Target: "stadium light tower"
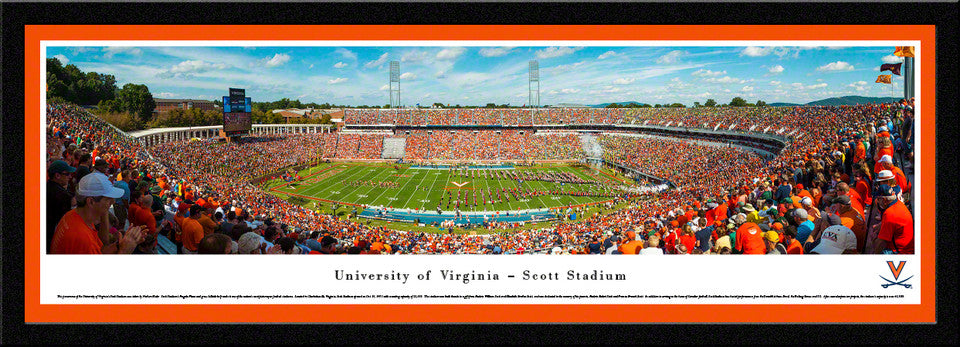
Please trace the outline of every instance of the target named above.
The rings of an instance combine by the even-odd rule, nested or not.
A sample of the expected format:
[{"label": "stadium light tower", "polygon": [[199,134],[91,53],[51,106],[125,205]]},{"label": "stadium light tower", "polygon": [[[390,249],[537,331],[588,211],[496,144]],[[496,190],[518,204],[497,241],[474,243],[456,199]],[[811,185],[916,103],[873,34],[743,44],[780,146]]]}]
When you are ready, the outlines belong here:
[{"label": "stadium light tower", "polygon": [[399,61],[390,61],[390,104],[391,108],[397,108],[400,104],[400,72]]},{"label": "stadium light tower", "polygon": [[540,99],[540,89],[539,66],[538,61],[532,59],[529,63],[528,93],[528,105],[535,107],[539,107]]}]

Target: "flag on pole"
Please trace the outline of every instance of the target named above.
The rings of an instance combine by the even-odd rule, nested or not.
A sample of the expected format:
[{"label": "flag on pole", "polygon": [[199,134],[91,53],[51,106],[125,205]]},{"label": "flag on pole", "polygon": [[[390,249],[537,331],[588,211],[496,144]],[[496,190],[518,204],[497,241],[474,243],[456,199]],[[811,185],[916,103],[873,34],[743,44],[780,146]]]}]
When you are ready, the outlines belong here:
[{"label": "flag on pole", "polygon": [[899,76],[901,75],[900,71],[901,65],[904,63],[898,63],[894,64],[882,64],[880,70],[881,72],[886,71],[890,71],[894,74]]},{"label": "flag on pole", "polygon": [[876,83],[881,83],[890,84],[892,83],[891,78],[892,75],[879,75],[876,81]]},{"label": "flag on pole", "polygon": [[914,47],[912,46],[896,46],[894,54],[895,56],[904,57],[914,57]]}]

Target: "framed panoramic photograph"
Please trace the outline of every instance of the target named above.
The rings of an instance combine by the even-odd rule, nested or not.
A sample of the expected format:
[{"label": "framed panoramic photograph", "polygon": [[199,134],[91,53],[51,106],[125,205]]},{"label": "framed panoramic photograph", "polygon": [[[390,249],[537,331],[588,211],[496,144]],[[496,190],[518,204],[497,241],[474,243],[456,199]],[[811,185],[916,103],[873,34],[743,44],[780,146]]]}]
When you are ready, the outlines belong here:
[{"label": "framed panoramic photograph", "polygon": [[[27,321],[232,321],[325,322],[664,321],[932,321],[934,267],[933,130],[935,52],[932,26],[404,26],[402,31],[381,26],[73,26],[26,26],[26,181],[27,230]],[[318,317],[305,313],[319,305],[339,307],[368,304],[399,308],[371,317],[365,314]],[[647,314],[591,313],[606,305],[679,305],[684,309]],[[253,267],[289,281],[242,281]],[[790,314],[769,318],[767,310],[791,304]],[[161,314],[178,305],[193,313],[179,317]],[[107,315],[85,309],[91,305],[125,314]],[[202,263],[217,271],[186,271]]]}]

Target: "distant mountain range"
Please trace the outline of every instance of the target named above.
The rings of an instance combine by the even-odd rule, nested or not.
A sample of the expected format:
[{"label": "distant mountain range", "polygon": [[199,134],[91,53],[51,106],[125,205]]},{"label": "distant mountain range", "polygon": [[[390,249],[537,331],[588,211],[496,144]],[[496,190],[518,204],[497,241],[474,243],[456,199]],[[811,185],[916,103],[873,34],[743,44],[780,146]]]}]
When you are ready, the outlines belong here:
[{"label": "distant mountain range", "polygon": [[[631,105],[629,104],[636,105],[642,105],[644,104],[639,102],[633,101],[629,101],[627,102],[617,102],[614,104],[625,105]],[[602,103],[604,104],[591,105],[587,105],[587,106],[599,108],[603,108],[615,103]],[[654,104],[649,104],[652,105]]]},{"label": "distant mountain range", "polygon": [[[891,97],[875,97],[853,96],[845,96],[841,97],[835,97],[811,102],[801,105],[806,106],[828,106],[851,105],[877,103],[889,103],[898,102],[901,98]],[[800,106],[800,104],[788,103],[770,103],[769,106]]]},{"label": "distant mountain range", "polygon": [[[876,97],[854,96],[843,96],[814,101],[805,104],[785,103],[781,102],[769,103],[768,105],[773,107],[790,106],[829,106],[850,105],[876,103],[885,103],[898,102],[901,98],[891,97]],[[626,102],[616,102],[616,104],[624,105],[629,104],[642,105],[643,103],[632,101]],[[592,107],[602,108],[614,103],[602,103],[604,104],[591,105],[587,105]],[[693,105],[686,105],[689,107]]]}]

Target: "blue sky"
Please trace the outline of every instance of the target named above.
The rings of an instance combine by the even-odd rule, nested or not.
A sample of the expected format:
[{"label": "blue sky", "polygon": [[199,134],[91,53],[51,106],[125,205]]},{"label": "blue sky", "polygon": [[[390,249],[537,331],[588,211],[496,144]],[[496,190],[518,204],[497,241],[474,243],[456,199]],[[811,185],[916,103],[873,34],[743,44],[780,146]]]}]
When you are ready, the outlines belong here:
[{"label": "blue sky", "polygon": [[450,105],[527,104],[528,60],[539,60],[541,104],[573,103],[586,104],[632,101],[654,104],[679,102],[689,105],[712,98],[723,104],[738,96],[753,101],[804,103],[831,97],[850,95],[875,96],[902,96],[902,77],[894,76],[892,85],[874,84],[881,63],[902,61],[893,55],[894,47],[661,47],[575,47],[571,46],[511,47],[222,47],[88,47],[47,47],[47,55],[78,66],[81,70],[112,74],[117,78],[118,86],[128,83],[146,84],[156,98],[220,99],[230,87],[243,88],[254,101],[273,101],[284,97],[309,102],[357,105],[383,105],[389,103],[389,61],[400,61],[402,101],[405,105],[441,103]]}]

